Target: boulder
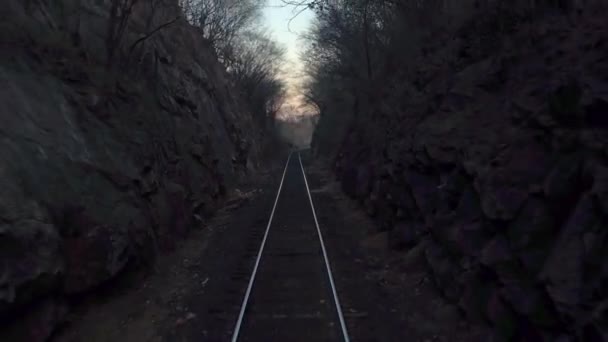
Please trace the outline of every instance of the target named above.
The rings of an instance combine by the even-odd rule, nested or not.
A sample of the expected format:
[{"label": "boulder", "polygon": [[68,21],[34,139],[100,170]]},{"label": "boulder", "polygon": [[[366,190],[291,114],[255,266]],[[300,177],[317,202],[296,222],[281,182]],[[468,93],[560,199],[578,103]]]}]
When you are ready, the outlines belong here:
[{"label": "boulder", "polygon": [[458,206],[462,195],[466,191],[475,191],[470,187],[471,181],[462,169],[455,169],[450,172],[441,174],[441,184],[437,187],[440,189],[447,206],[451,209],[453,209]]},{"label": "boulder", "polygon": [[553,328],[560,322],[554,311],[552,303],[544,290],[532,284],[521,283],[519,284],[513,284],[505,286],[500,289],[500,296],[513,308],[515,312],[529,319],[533,324],[547,328]]},{"label": "boulder", "polygon": [[455,210],[455,215],[457,219],[464,221],[472,222],[480,220],[483,218],[483,213],[478,195],[472,186],[468,186],[463,191],[458,202],[457,206]]},{"label": "boulder", "polygon": [[504,301],[498,289],[491,292],[486,308],[486,314],[489,320],[492,324],[498,341],[511,341],[518,332],[517,319],[513,311]]},{"label": "boulder", "polygon": [[499,234],[487,243],[482,250],[480,257],[480,262],[491,270],[496,277],[499,283],[506,286],[514,286],[530,280],[529,273],[522,267],[505,236]]},{"label": "boulder", "polygon": [[523,188],[514,187],[507,185],[505,180],[500,177],[491,176],[492,180],[488,183],[481,185],[479,189],[482,207],[484,213],[488,218],[496,220],[508,220],[512,219],[528,197],[528,190]]},{"label": "boulder", "polygon": [[584,302],[592,302],[596,300],[595,294],[601,293],[603,287],[608,276],[608,267],[605,260],[608,260],[608,251],[606,247],[608,244],[608,232],[603,225],[597,225],[592,231],[586,232],[583,236],[584,254],[585,252],[584,261],[584,291],[585,295]]},{"label": "boulder", "polygon": [[424,231],[424,224],[417,222],[410,221],[408,222],[401,222],[396,224],[389,232],[389,246],[394,249],[400,250],[412,247],[418,242]]},{"label": "boulder", "polygon": [[442,145],[436,144],[428,144],[424,146],[426,152],[430,159],[431,159],[439,165],[445,166],[448,165],[453,165],[457,159],[457,154],[453,147],[452,147],[447,144]]},{"label": "boulder", "polygon": [[549,171],[551,162],[547,152],[542,146],[532,141],[527,141],[511,147],[497,155],[489,167],[484,168],[475,181],[475,187],[480,196],[483,212],[488,218],[496,220],[510,220],[514,218],[527,199],[530,191],[533,186],[541,184]]},{"label": "boulder", "polygon": [[537,198],[530,198],[526,203],[517,217],[507,225],[506,236],[513,251],[523,267],[529,275],[536,276],[541,270],[552,249],[552,245],[557,227],[557,219],[546,202]]},{"label": "boulder", "polygon": [[557,208],[562,208],[571,205],[573,201],[572,199],[577,195],[581,187],[581,174],[580,169],[581,163],[581,159],[580,155],[576,154],[575,155],[565,156],[559,160],[544,182],[543,187],[545,196],[551,201],[553,206]]},{"label": "boulder", "polygon": [[598,206],[604,215],[608,218],[608,167],[597,167],[595,170],[594,180],[592,186],[591,193]]},{"label": "boulder", "polygon": [[46,299],[31,307],[28,312],[15,318],[9,327],[0,332],[0,340],[9,342],[13,341],[44,342],[49,340],[58,325],[64,321],[68,311],[67,303],[59,299]]},{"label": "boulder", "polygon": [[54,226],[35,220],[21,220],[16,222],[0,224],[0,317],[9,313],[11,309],[27,304],[32,301],[53,292],[59,285],[59,277],[65,272],[61,251],[61,239]]},{"label": "boulder", "polygon": [[404,218],[416,219],[420,219],[422,216],[416,205],[416,203],[409,186],[404,185],[397,188],[399,191],[395,199],[396,204],[403,213]]},{"label": "boulder", "polygon": [[540,274],[545,264],[547,259],[551,255],[553,241],[546,241],[544,243],[532,246],[527,247],[523,249],[517,251],[517,255],[518,259],[521,263],[522,267],[526,270],[526,272],[532,276],[536,276]]},{"label": "boulder", "polygon": [[180,184],[173,182],[168,182],[166,185],[166,193],[169,205],[172,210],[170,225],[172,222],[172,227],[171,232],[180,237],[185,237],[190,227],[192,216],[190,212],[191,210],[191,205],[188,201],[186,189]]},{"label": "boulder", "polygon": [[608,128],[608,119],[606,115],[608,111],[608,101],[604,98],[596,98],[588,105],[584,107],[586,123],[593,127]]},{"label": "boulder", "polygon": [[354,167],[349,167],[347,168],[343,168],[341,174],[341,185],[343,190],[348,196],[355,197],[357,193],[356,194],[357,184],[357,169]]},{"label": "boulder", "polygon": [[458,277],[458,281],[463,287],[462,294],[458,301],[458,306],[465,312],[467,319],[478,324],[486,322],[486,309],[490,296],[492,287],[496,285],[482,278],[477,270],[467,270]]},{"label": "boulder", "polygon": [[572,235],[562,234],[556,243],[552,253],[545,264],[539,278],[545,282],[547,291],[552,299],[556,304],[558,311],[563,314],[570,315],[577,311],[577,307],[582,303],[583,275],[584,246],[581,237],[577,235]]},{"label": "boulder", "polygon": [[432,243],[429,238],[422,238],[417,244],[408,250],[401,260],[400,266],[400,270],[404,272],[411,273],[423,271],[426,271],[425,265],[426,261],[425,251],[429,243]]},{"label": "boulder", "polygon": [[192,203],[188,200],[186,191],[181,185],[174,182],[168,181],[162,189],[151,198],[153,221],[158,228],[161,248],[172,251],[175,247],[175,242],[177,238],[185,236],[191,227],[193,219],[192,207]]},{"label": "boulder", "polygon": [[436,283],[438,287],[447,298],[451,300],[457,301],[461,291],[459,284],[455,280],[455,276],[458,270],[457,265],[438,243],[429,243],[425,251],[426,260],[433,275]]},{"label": "boulder", "polygon": [[127,229],[102,225],[98,225],[88,229],[83,235],[72,237],[67,237],[63,244],[63,252],[66,264],[66,269],[63,287],[65,294],[76,294],[89,291],[118,275],[124,269],[131,257],[131,244]]},{"label": "boulder", "polygon": [[418,209],[422,214],[423,217],[433,216],[437,212],[438,191],[437,187],[439,184],[431,176],[412,170],[408,170],[406,173],[406,179],[410,187],[414,199]]},{"label": "boulder", "polygon": [[371,189],[372,177],[372,170],[369,165],[363,164],[358,167],[357,170],[355,190],[355,193],[358,198],[363,198],[369,193]]},{"label": "boulder", "polygon": [[582,236],[585,232],[589,231],[599,223],[600,221],[599,213],[597,212],[592,193],[583,194],[565,223],[561,232],[564,237],[570,237],[575,235]]},{"label": "boulder", "polygon": [[552,239],[556,230],[556,217],[552,212],[550,207],[545,201],[535,198],[531,198],[526,203],[517,217],[509,223],[506,230],[509,241],[513,248],[518,251],[529,246],[541,244]]},{"label": "boulder", "polygon": [[483,222],[477,221],[479,222],[470,222],[458,223],[452,226],[453,236],[454,242],[460,255],[478,256],[482,249],[486,241],[490,238],[490,234],[486,230]]},{"label": "boulder", "polygon": [[490,267],[494,265],[503,263],[510,262],[514,259],[514,255],[509,244],[508,240],[502,235],[498,235],[488,242],[483,248],[481,252],[480,259],[481,263],[485,265]]}]

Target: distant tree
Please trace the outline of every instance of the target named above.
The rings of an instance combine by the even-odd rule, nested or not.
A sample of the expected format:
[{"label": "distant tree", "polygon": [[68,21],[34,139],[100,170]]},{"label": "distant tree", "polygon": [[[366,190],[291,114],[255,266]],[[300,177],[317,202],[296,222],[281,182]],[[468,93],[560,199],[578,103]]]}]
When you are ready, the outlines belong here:
[{"label": "distant tree", "polygon": [[236,37],[252,27],[261,16],[261,12],[266,0],[180,0],[180,4],[184,12],[186,19],[193,25],[200,29],[204,37],[210,41],[215,48],[219,58],[223,60],[231,54],[234,46]]},{"label": "distant tree", "polygon": [[[382,87],[399,77],[412,80],[420,62],[429,54],[430,45],[441,35],[457,35],[464,27],[468,27],[478,56],[488,53],[499,46],[501,37],[520,23],[541,10],[567,10],[573,7],[574,0],[419,0],[281,0],[285,6],[293,6],[295,16],[305,10],[312,10],[316,16],[311,29],[305,36],[308,46],[303,56],[309,78],[305,96],[314,106],[327,108],[330,103],[349,100],[354,108],[358,108],[366,101],[377,101]],[[441,64],[455,59],[459,56],[443,54]]]},{"label": "distant tree", "polygon": [[271,38],[267,32],[257,30],[243,33],[237,40],[232,53],[226,61],[227,69],[234,82],[240,86],[244,93],[248,95],[251,106],[259,115],[260,120],[264,120],[268,117],[273,117],[281,106],[285,91],[284,83],[280,78],[281,66],[284,60],[284,50]]},{"label": "distant tree", "polygon": [[199,29],[203,37],[211,43],[215,50],[220,61],[225,67],[234,84],[243,91],[255,116],[259,122],[264,122],[279,110],[284,96],[285,86],[279,75],[284,52],[259,23],[266,0],[180,0],[180,5],[187,21]]}]

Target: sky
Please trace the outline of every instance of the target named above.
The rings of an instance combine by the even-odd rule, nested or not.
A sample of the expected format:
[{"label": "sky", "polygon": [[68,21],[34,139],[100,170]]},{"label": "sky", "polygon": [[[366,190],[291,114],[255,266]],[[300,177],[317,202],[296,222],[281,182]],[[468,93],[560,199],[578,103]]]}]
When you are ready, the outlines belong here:
[{"label": "sky", "polygon": [[264,11],[264,23],[268,28],[273,36],[286,50],[286,63],[284,69],[284,78],[288,85],[288,97],[285,105],[298,107],[301,103],[301,99],[298,95],[300,82],[302,79],[302,64],[298,57],[303,51],[305,44],[299,37],[302,34],[306,33],[314,16],[313,12],[307,9],[296,16],[299,10],[293,6],[285,6],[281,0],[268,0],[267,6]]},{"label": "sky", "polygon": [[298,14],[302,8],[299,9],[294,6],[288,6],[283,4],[281,0],[268,0],[267,5],[264,11],[264,21],[267,27],[271,30],[272,34],[287,50],[287,57],[290,62],[297,63],[299,55],[303,46],[302,40],[298,39],[300,35],[306,32],[314,15],[311,11],[307,9]]}]

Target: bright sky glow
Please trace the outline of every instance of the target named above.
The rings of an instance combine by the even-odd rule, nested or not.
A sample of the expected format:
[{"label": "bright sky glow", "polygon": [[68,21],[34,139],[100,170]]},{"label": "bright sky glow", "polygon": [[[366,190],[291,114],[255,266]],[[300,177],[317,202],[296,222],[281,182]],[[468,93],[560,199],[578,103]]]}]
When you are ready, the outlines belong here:
[{"label": "bright sky glow", "polygon": [[299,55],[302,51],[303,43],[299,38],[300,35],[306,32],[314,15],[311,11],[307,9],[298,14],[302,8],[298,9],[293,6],[284,5],[281,0],[268,0],[267,6],[264,12],[264,19],[266,24],[278,41],[286,47],[288,60],[297,64]]},{"label": "bright sky glow", "polygon": [[307,9],[298,14],[302,8],[296,8],[293,6],[285,6],[281,0],[268,0],[267,6],[264,11],[264,23],[268,28],[274,37],[286,50],[286,63],[283,69],[284,73],[284,77],[289,87],[288,98],[285,105],[298,107],[302,102],[299,95],[300,91],[299,89],[302,78],[302,64],[299,57],[303,52],[305,45],[300,36],[306,32],[314,16],[313,12]]}]

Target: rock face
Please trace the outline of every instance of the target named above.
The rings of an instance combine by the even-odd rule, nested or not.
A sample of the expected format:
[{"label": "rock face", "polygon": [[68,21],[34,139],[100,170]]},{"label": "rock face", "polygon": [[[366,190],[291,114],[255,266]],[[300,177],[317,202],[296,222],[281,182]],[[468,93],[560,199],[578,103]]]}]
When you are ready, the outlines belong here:
[{"label": "rock face", "polygon": [[[48,337],[65,312],[64,298],[89,292],[110,281],[126,269],[148,263],[160,251],[173,249],[177,239],[185,236],[196,218],[199,222],[212,213],[229,190],[259,167],[263,127],[258,127],[228,80],[212,49],[196,29],[181,21],[176,22],[137,45],[131,44],[154,28],[180,15],[176,2],[160,13],[151,13],[146,2],[139,2],[134,9],[114,65],[108,67],[104,59],[107,54],[105,38],[109,23],[109,1],[59,1],[47,2],[10,0],[3,6],[0,39],[0,184],[0,321],[10,327],[13,317],[23,325],[22,331],[13,331],[6,336],[20,336],[29,341],[41,341]],[[23,332],[34,334],[25,338]]]},{"label": "rock face", "polygon": [[[392,87],[397,92],[376,101],[383,103],[345,125],[350,127],[334,156],[336,173],[348,194],[358,199],[389,233],[394,248],[405,248],[423,242],[430,272],[445,296],[459,305],[471,320],[491,325],[500,340],[604,340],[608,338],[606,307],[608,292],[608,254],[606,196],[608,169],[608,128],[604,123],[608,113],[605,103],[608,99],[608,22],[602,14],[579,13],[570,17],[555,15],[522,25],[500,39],[505,48],[471,54],[462,53],[447,65],[432,66],[428,61],[448,51],[472,50],[473,38],[463,31],[420,63],[419,76],[413,83],[425,85],[416,90],[398,86],[404,79],[396,80]],[[313,145],[324,144],[332,113],[323,113]],[[314,146],[316,151],[333,150],[326,146]]]}]

